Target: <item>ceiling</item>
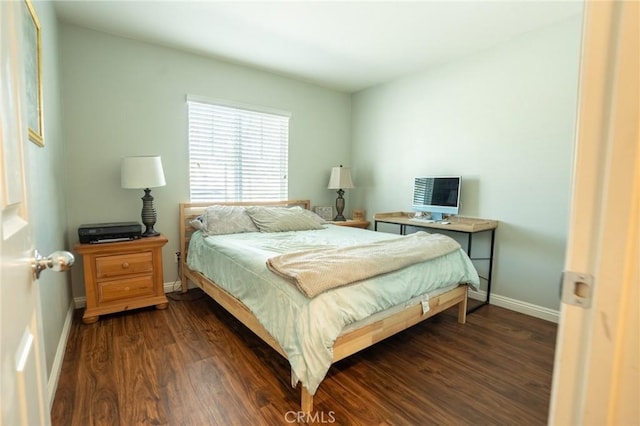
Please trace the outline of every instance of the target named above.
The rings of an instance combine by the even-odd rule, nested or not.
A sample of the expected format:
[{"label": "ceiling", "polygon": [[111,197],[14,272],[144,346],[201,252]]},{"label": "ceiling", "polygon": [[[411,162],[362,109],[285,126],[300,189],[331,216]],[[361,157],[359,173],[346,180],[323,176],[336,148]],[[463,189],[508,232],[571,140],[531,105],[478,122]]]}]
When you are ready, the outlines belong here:
[{"label": "ceiling", "polygon": [[54,0],[56,15],[63,21],[103,32],[162,45],[265,70],[344,91],[353,92],[434,66],[506,41],[523,33],[578,15],[582,12],[582,0],[523,1],[450,1],[284,1],[70,1]]}]

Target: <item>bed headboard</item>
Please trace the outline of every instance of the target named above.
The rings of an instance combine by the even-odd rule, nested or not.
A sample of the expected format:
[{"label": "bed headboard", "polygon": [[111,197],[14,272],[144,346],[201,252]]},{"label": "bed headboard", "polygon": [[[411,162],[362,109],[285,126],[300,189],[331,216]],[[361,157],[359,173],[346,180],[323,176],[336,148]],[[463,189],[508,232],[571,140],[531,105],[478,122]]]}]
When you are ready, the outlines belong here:
[{"label": "bed headboard", "polygon": [[[309,210],[310,208],[310,200],[282,200],[282,201],[224,202],[188,202],[179,204],[179,213],[180,245],[181,270],[184,271],[189,243],[191,236],[195,230],[190,224],[192,220],[203,214],[206,208],[213,205],[248,206],[279,206],[286,207],[299,206]],[[183,291],[186,291],[186,284],[183,282]]]}]

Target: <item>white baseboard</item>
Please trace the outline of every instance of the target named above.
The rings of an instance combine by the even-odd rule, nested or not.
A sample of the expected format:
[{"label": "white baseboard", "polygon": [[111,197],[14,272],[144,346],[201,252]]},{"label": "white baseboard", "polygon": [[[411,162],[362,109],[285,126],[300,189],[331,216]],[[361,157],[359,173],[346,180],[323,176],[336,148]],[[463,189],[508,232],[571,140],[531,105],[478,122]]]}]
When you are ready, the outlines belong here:
[{"label": "white baseboard", "polygon": [[486,292],[481,290],[480,291],[472,290],[470,286],[468,292],[468,297],[472,299],[477,300],[483,301],[486,300]]},{"label": "white baseboard", "polygon": [[[559,311],[543,307],[492,293],[490,299],[490,304],[545,320],[556,323],[559,323]],[[469,297],[475,300],[486,301],[486,292],[470,290],[469,293]]]},{"label": "white baseboard", "polygon": [[[182,290],[181,289],[181,282],[180,280],[168,283],[166,281],[163,285],[165,293],[169,293]],[[192,288],[192,284],[187,287]]]},{"label": "white baseboard", "polygon": [[53,362],[47,385],[49,400],[49,410],[51,410],[60,376],[67,344],[73,319],[74,307],[74,303],[70,303],[65,319]]}]

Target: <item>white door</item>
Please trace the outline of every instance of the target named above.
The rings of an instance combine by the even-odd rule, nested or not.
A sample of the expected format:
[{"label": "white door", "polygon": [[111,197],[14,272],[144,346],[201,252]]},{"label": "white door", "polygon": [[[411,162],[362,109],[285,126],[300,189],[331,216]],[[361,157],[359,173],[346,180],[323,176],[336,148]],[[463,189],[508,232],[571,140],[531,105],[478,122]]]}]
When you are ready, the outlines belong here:
[{"label": "white door", "polygon": [[[623,2],[600,2],[586,2],[581,73],[571,220],[566,259],[566,270],[578,273],[577,283],[569,283],[567,300],[563,297],[556,353],[549,422],[555,425],[640,425],[640,283],[640,18],[640,3],[635,1]],[[583,306],[567,304],[572,298]],[[588,282],[592,278],[591,288],[578,282]]]},{"label": "white door", "polygon": [[0,298],[0,353],[2,363],[0,367],[0,399],[2,408],[1,425],[38,425],[51,423],[46,396],[46,378],[39,301],[38,283],[33,276],[31,263],[33,258],[31,235],[26,202],[26,156],[28,140],[25,115],[24,88],[21,58],[22,41],[21,20],[22,2],[0,1],[0,216],[0,259],[1,263]]}]

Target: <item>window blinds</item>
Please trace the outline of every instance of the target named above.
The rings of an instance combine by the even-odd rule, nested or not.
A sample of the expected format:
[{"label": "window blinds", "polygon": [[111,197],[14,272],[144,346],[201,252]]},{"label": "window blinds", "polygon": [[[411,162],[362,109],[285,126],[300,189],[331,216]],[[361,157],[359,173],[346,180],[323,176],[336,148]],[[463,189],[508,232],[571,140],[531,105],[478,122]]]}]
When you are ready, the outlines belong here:
[{"label": "window blinds", "polygon": [[191,201],[245,201],[282,200],[288,198],[287,174],[288,170],[288,141],[289,115],[284,113],[274,113],[196,100],[188,98],[190,195]]}]

